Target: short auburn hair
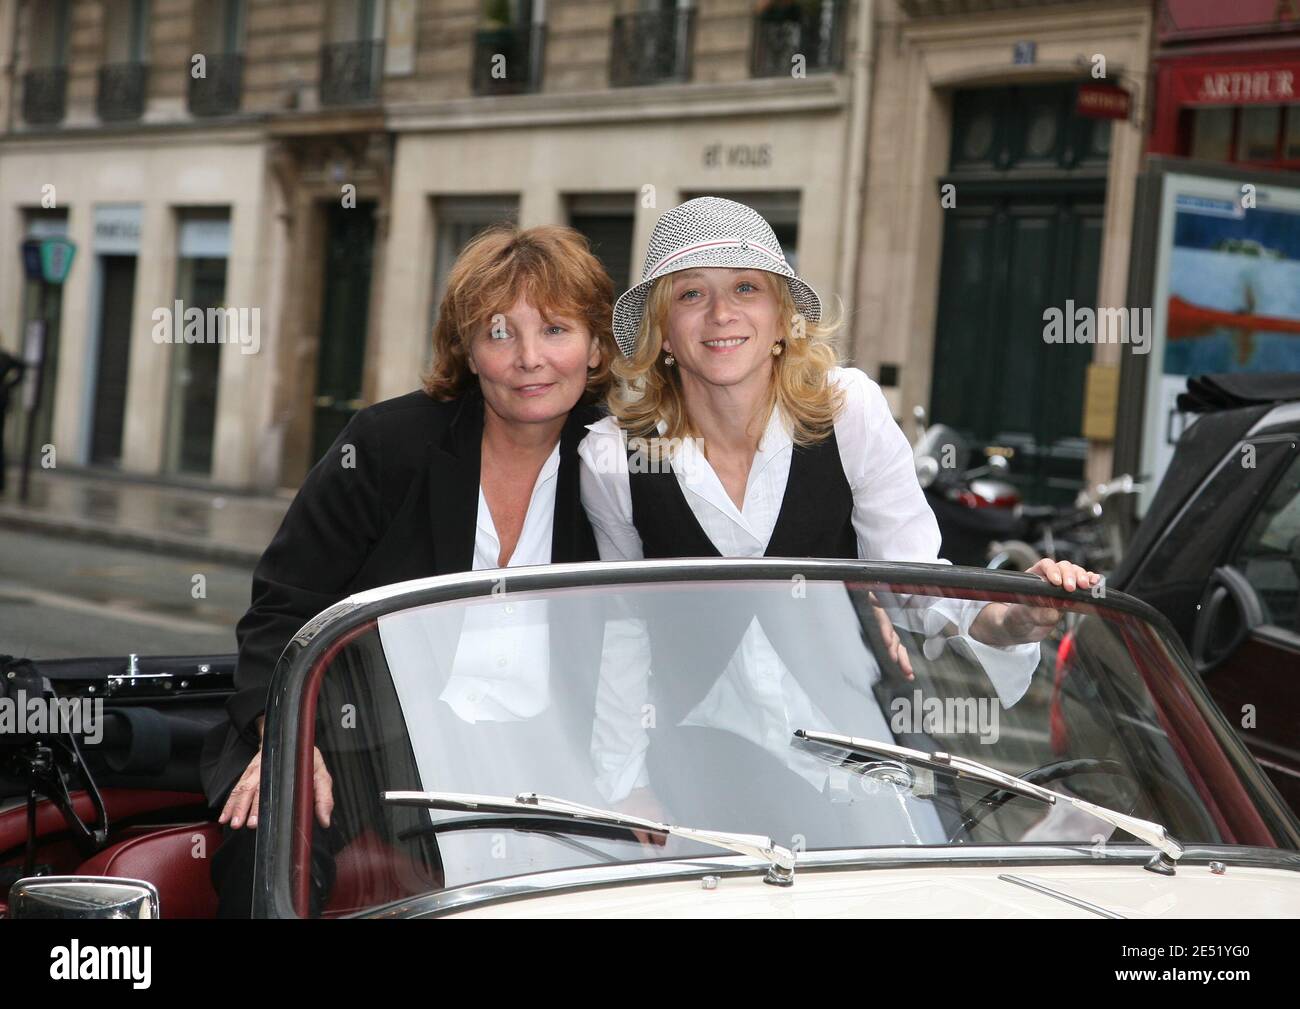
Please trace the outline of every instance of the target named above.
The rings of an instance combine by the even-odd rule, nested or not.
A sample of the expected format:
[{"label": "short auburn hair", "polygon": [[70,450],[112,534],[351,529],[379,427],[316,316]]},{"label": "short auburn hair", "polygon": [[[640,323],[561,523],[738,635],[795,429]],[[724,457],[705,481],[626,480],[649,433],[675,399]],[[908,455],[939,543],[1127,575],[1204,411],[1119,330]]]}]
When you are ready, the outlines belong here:
[{"label": "short auburn hair", "polygon": [[493,314],[508,312],[520,295],[525,295],[544,318],[567,317],[583,322],[600,347],[601,362],[589,372],[584,403],[604,399],[613,381],[611,363],[619,352],[612,334],[613,282],[581,233],[567,226],[545,225],[525,229],[503,222],[478,233],[466,246],[451,268],[433,332],[433,363],[423,380],[425,392],[441,401],[455,398],[479,383],[469,366],[469,345],[475,335],[489,328]]}]

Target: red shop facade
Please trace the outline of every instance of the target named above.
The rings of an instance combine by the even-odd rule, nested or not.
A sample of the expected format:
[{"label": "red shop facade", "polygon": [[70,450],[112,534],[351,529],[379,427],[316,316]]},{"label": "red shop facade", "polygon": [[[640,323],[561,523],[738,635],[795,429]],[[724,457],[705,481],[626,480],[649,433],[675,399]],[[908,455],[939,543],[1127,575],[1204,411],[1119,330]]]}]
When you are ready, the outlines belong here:
[{"label": "red shop facade", "polygon": [[1158,0],[1158,47],[1153,64],[1155,84],[1148,153],[1241,164],[1263,169],[1300,171],[1300,0]]}]

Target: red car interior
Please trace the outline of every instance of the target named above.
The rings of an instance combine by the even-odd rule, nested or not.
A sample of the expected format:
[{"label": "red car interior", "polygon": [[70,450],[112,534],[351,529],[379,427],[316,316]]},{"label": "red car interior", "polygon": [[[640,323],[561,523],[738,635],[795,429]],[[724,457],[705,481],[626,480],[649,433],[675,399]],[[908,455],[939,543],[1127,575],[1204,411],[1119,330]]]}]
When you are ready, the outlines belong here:
[{"label": "red car interior", "polygon": [[[210,856],[221,842],[221,826],[211,821],[200,821],[159,825],[158,818],[179,811],[190,811],[205,802],[198,794],[105,789],[103,795],[111,823],[145,817],[155,822],[114,828],[114,843],[84,861],[66,838],[66,826],[58,809],[43,800],[37,810],[38,861],[53,866],[58,873],[143,879],[156,885],[164,918],[214,918],[218,901],[210,880]],[[352,841],[337,857],[337,878],[324,916],[334,917],[437,888],[442,883],[368,830]],[[26,834],[26,805],[0,812],[0,864],[14,866],[22,864]],[[86,793],[73,793],[74,807],[81,816],[93,816]],[[0,901],[0,917],[7,907]]]}]

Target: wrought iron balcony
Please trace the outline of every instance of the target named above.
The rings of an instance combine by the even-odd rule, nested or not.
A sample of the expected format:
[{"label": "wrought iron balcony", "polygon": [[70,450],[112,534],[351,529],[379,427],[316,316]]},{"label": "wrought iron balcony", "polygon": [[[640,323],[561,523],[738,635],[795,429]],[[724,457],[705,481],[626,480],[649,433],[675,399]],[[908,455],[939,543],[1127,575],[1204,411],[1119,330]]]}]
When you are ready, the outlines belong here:
[{"label": "wrought iron balcony", "polygon": [[479,30],[475,35],[472,87],[476,95],[493,95],[527,93],[539,90],[543,61],[545,26],[540,23],[527,26]]},{"label": "wrought iron balcony", "polygon": [[751,75],[755,77],[790,76],[796,65],[794,58],[800,55],[804,57],[803,70],[808,73],[838,69],[842,66],[846,17],[846,3],[842,0],[776,0],[754,18]]},{"label": "wrought iron balcony", "polygon": [[47,67],[27,70],[24,75],[23,116],[26,122],[33,125],[49,125],[61,122],[65,115],[67,72],[65,67]]},{"label": "wrought iron balcony", "polygon": [[226,53],[206,56],[205,76],[196,78],[191,75],[189,79],[187,100],[190,113],[195,116],[214,116],[234,113],[241,105],[243,58],[242,53]]},{"label": "wrought iron balcony", "polygon": [[328,45],[322,48],[319,92],[321,105],[347,105],[372,101],[378,98],[384,51],[384,42],[377,40],[365,40]]},{"label": "wrought iron balcony", "polygon": [[613,20],[610,62],[610,82],[612,86],[634,86],[690,79],[694,29],[695,8],[678,8],[673,10],[639,12],[616,15]]},{"label": "wrought iron balcony", "polygon": [[148,73],[147,64],[137,62],[105,65],[100,67],[98,75],[97,114],[101,121],[128,121],[140,119],[144,111]]}]

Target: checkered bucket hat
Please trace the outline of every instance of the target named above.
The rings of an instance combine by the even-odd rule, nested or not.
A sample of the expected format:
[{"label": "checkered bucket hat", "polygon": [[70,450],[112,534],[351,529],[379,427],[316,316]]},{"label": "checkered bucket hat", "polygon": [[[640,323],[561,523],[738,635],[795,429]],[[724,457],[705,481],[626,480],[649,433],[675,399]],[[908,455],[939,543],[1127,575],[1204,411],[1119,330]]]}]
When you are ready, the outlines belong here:
[{"label": "checkered bucket hat", "polygon": [[785,277],[797,310],[808,322],[819,322],[822,310],[818,294],[792,271],[770,225],[758,212],[740,203],[717,197],[702,197],[688,201],[662,214],[653,229],[640,282],[620,296],[614,307],[613,331],[617,342],[625,357],[633,354],[647,299],[654,282],[664,276],[692,268],[719,267],[759,269]]}]

